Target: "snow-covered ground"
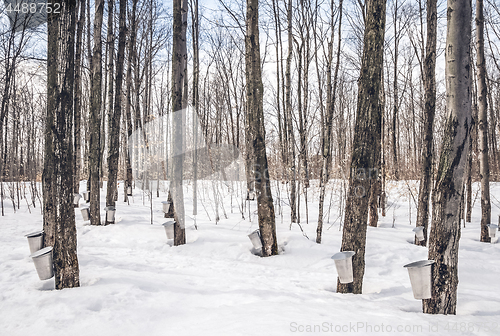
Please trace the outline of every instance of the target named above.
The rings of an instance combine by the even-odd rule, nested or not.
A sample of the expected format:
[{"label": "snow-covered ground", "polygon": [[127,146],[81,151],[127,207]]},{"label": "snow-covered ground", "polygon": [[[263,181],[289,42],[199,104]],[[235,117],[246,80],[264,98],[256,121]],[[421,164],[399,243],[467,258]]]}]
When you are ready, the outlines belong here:
[{"label": "snow-covered ground", "polygon": [[[279,256],[261,258],[251,253],[251,243],[247,235],[258,227],[255,211],[255,201],[251,203],[251,222],[246,208],[243,220],[235,198],[231,199],[225,186],[220,187],[227,220],[221,208],[219,223],[214,222],[214,201],[212,184],[207,182],[202,188],[196,231],[190,210],[193,202],[186,199],[188,219],[186,232],[188,244],[174,248],[161,225],[164,221],[160,201],[167,199],[162,189],[160,198],[153,197],[153,224],[148,200],[141,190],[135,189],[130,206],[122,201],[122,187],[117,205],[117,222],[113,225],[98,227],[85,225],[79,209],[75,209],[77,224],[81,288],[54,290],[54,280],[40,281],[30,258],[28,244],[24,235],[42,228],[42,218],[39,206],[29,212],[25,202],[15,214],[10,202],[6,200],[6,216],[0,219],[0,335],[14,336],[19,335],[175,335],[349,335],[500,335],[500,294],[498,287],[500,276],[500,244],[479,243],[480,199],[475,202],[472,221],[463,228],[460,244],[458,305],[456,316],[434,316],[421,313],[421,301],[413,298],[408,273],[402,265],[427,258],[427,249],[412,245],[416,208],[410,192],[417,197],[417,182],[389,183],[389,206],[386,217],[380,217],[379,228],[368,227],[363,295],[336,294],[337,271],[331,256],[340,250],[342,233],[339,229],[338,189],[327,195],[327,203],[332,196],[330,223],[325,225],[322,245],[314,243],[317,217],[317,192],[310,191],[308,209],[309,224],[305,224],[306,212],[302,206],[302,227],[309,240],[304,236],[296,223],[289,229],[289,209],[281,216],[277,207],[277,227],[279,244],[284,249]],[[492,217],[496,223],[500,211],[500,184],[492,184]],[[191,195],[191,186],[187,186],[186,195]],[[101,194],[104,209],[105,188]]]}]

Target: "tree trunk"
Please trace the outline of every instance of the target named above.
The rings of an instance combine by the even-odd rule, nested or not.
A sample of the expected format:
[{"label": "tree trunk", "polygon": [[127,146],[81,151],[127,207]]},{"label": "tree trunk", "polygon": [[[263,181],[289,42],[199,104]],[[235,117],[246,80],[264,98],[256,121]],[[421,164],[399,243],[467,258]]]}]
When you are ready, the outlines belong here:
[{"label": "tree trunk", "polygon": [[252,145],[255,165],[254,169],[255,175],[255,187],[257,195],[258,215],[259,226],[262,242],[262,256],[265,257],[278,254],[278,247],[276,235],[274,206],[271,192],[266,151],[264,122],[263,99],[263,86],[261,72],[261,66],[259,36],[259,29],[258,16],[259,4],[259,0],[247,0],[246,17],[245,58],[246,77],[247,117],[249,121],[250,129],[250,139],[248,139]]},{"label": "tree trunk", "polygon": [[484,25],[483,0],[476,0],[476,34],[477,58],[476,62],[477,70],[478,117],[478,146],[481,184],[481,223],[480,242],[490,242],[489,231],[487,225],[491,223],[491,209],[489,181],[490,177],[489,160],[488,131],[489,133],[488,120],[487,88],[486,83],[486,65],[484,45]]},{"label": "tree trunk", "polygon": [[193,89],[192,93],[193,109],[193,144],[194,148],[193,165],[193,216],[197,215],[197,199],[198,161],[197,163],[198,157],[197,149],[198,143],[198,131],[196,123],[194,121],[199,119],[199,73],[199,29],[198,0],[194,0],[192,11],[192,33],[193,55]]},{"label": "tree trunk", "polygon": [[117,180],[119,155],[120,133],[120,127],[122,103],[122,88],[124,64],[124,59],[126,32],[126,12],[127,0],[120,0],[119,19],[119,33],[118,48],[116,70],[116,84],[114,102],[114,107],[112,113],[110,112],[108,123],[108,134],[109,139],[108,152],[108,178],[106,204],[108,206],[115,206],[115,194],[117,191]]},{"label": "tree trunk", "polygon": [[356,253],[352,258],[354,283],[342,284],[338,281],[336,292],[361,294],[362,290],[362,283],[364,274],[365,262],[364,258],[365,252],[369,197],[372,183],[378,178],[378,174],[374,175],[374,169],[379,161],[381,146],[381,127],[382,113],[379,99],[383,61],[383,49],[385,28],[386,6],[386,0],[368,0],[365,26],[363,54],[359,84],[357,105],[349,183],[349,194],[346,202],[344,226],[341,251],[352,251]]},{"label": "tree trunk", "polygon": [[429,241],[429,260],[435,260],[432,272],[432,298],[423,300],[423,313],[438,314],[456,314],[456,309],[458,278],[458,253],[460,234],[460,221],[462,215],[460,209],[463,190],[464,173],[469,147],[469,137],[471,118],[471,73],[470,48],[471,26],[471,0],[448,0],[448,15],[446,47],[446,64],[447,118],[435,187],[433,191],[432,202],[433,215],[431,231]]},{"label": "tree trunk", "polygon": [[285,79],[285,108],[286,126],[288,134],[288,149],[289,171],[290,193],[291,223],[297,223],[296,184],[295,143],[294,131],[292,119],[292,103],[291,90],[292,86],[291,77],[291,65],[293,53],[293,43],[292,20],[292,0],[288,0],[287,18],[288,28],[287,26],[288,34],[288,53],[286,62]]},{"label": "tree trunk", "polygon": [[331,35],[328,47],[327,80],[327,98],[325,122],[325,126],[323,131],[322,148],[322,166],[320,176],[320,185],[319,210],[316,243],[320,244],[322,239],[323,215],[324,202],[326,191],[326,185],[329,180],[329,169],[331,165],[331,157],[332,151],[331,147],[332,137],[333,120],[335,107],[336,92],[338,77],[338,73],[340,65],[341,43],[341,31],[343,7],[343,0],[340,0],[339,7],[338,41],[336,63],[333,81],[333,85],[332,87],[331,69],[333,58],[334,26],[333,14],[334,10],[333,5],[333,1],[331,1],[331,11],[332,15],[330,28],[331,30]]},{"label": "tree trunk", "polygon": [[[110,169],[109,165],[110,155],[112,155],[113,150],[110,146],[115,142],[109,138],[113,135],[113,130],[112,126],[114,114],[113,108],[114,104],[113,100],[114,92],[114,56],[115,52],[114,33],[114,1],[108,0],[107,34],[106,46],[107,56],[106,76],[107,80],[105,84],[105,92],[107,89],[107,101],[103,102],[103,111],[107,111],[107,125],[108,145],[108,156],[107,160],[108,164],[107,171],[108,172],[107,181],[106,206],[115,206],[116,184],[115,185],[115,189],[110,189],[110,182],[109,175]],[[114,222],[108,222],[106,217],[105,225],[113,223]],[[102,144],[106,141],[103,137]],[[103,114],[103,122],[105,118]],[[107,110],[105,107],[107,104]]]},{"label": "tree trunk", "polygon": [[132,66],[134,55],[136,40],[137,27],[136,22],[136,9],[138,0],[133,0],[132,9],[132,13],[129,14],[131,23],[130,34],[130,38],[128,48],[128,62],[127,66],[126,89],[125,114],[127,125],[127,137],[126,141],[127,145],[127,149],[125,152],[125,164],[126,168],[124,188],[125,189],[124,198],[124,202],[128,201],[128,189],[132,188],[133,174],[131,162],[131,149],[127,144],[132,141],[131,137],[133,133],[133,128],[131,112],[131,107],[132,103],[131,99],[132,91]]},{"label": "tree trunk", "polygon": [[427,30],[426,53],[424,67],[423,79],[425,92],[424,119],[423,123],[424,133],[424,138],[422,146],[422,165],[417,212],[417,217],[416,226],[423,226],[424,240],[420,241],[415,237],[415,245],[426,246],[427,242],[427,235],[429,216],[429,205],[433,166],[433,128],[435,112],[436,98],[436,82],[435,78],[436,56],[437,24],[437,0],[427,0]]},{"label": "tree trunk", "polygon": [[186,75],[187,65],[187,48],[186,41],[187,19],[187,10],[188,12],[187,0],[173,0],[173,33],[172,66],[172,90],[173,134],[173,167],[170,190],[172,194],[172,198],[174,207],[174,217],[176,224],[174,227],[174,245],[178,246],[186,243],[185,228],[185,216],[182,178],[183,180],[183,157],[184,135],[183,108],[184,80]]},{"label": "tree trunk", "polygon": [[79,193],[80,176],[81,166],[81,119],[82,97],[82,81],[81,77],[82,73],[82,46],[83,28],[85,21],[85,0],[77,1],[77,6],[80,10],[79,18],[77,24],[75,55],[75,84],[74,91],[75,89],[74,100],[74,162],[74,193]]},{"label": "tree trunk", "polygon": [[398,138],[397,134],[398,128],[399,99],[398,86],[398,51],[400,36],[397,23],[398,21],[398,0],[394,0],[394,13],[393,17],[394,39],[394,63],[393,86],[393,113],[391,134],[392,138],[393,169],[395,181],[399,179],[399,172],[398,153],[397,142]]},{"label": "tree trunk", "polygon": [[59,13],[48,13],[47,74],[47,102],[45,136],[46,145],[45,150],[43,181],[44,201],[50,198],[50,202],[44,203],[44,216],[45,246],[53,246],[53,261],[55,273],[55,285],[56,289],[79,287],[79,270],[77,254],[77,237],[73,202],[74,180],[73,153],[73,92],[75,56],[74,52],[75,42],[76,1],[69,1],[56,1],[62,7]]},{"label": "tree trunk", "polygon": [[97,0],[95,8],[94,31],[94,41],[92,61],[92,79],[91,83],[90,133],[89,153],[90,189],[90,219],[91,225],[101,225],[100,212],[100,188],[101,146],[100,142],[101,138],[101,120],[102,98],[102,42],[101,35],[103,15],[104,0]]}]

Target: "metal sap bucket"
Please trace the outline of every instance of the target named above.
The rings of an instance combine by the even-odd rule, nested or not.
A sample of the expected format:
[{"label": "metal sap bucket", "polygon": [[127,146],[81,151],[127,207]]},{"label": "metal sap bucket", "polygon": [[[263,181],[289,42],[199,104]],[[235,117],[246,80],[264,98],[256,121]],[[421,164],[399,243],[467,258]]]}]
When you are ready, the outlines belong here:
[{"label": "metal sap bucket", "polygon": [[82,197],[80,194],[75,193],[74,196],[74,205],[78,207],[79,206],[79,202]]},{"label": "metal sap bucket", "polygon": [[113,206],[109,206],[104,209],[106,212],[106,222],[109,223],[113,223],[115,222],[115,218],[116,208]]},{"label": "metal sap bucket", "polygon": [[165,214],[169,212],[170,211],[170,207],[172,202],[166,201],[162,201],[163,211]]},{"label": "metal sap bucket", "polygon": [[133,187],[129,186],[127,188],[127,196],[132,196],[132,188]]},{"label": "metal sap bucket", "polygon": [[90,219],[90,209],[87,207],[85,207],[81,209],[82,216],[84,221],[89,221]]},{"label": "metal sap bucket", "polygon": [[340,283],[344,284],[353,282],[353,277],[352,258],[356,253],[353,251],[344,251],[335,254],[331,257],[335,262],[336,267]]},{"label": "metal sap bucket", "polygon": [[496,232],[498,229],[498,225],[494,224],[490,224],[486,225],[489,227],[489,234],[490,238],[495,238],[496,236]]},{"label": "metal sap bucket", "polygon": [[432,297],[431,287],[432,287],[431,277],[432,265],[436,262],[433,260],[422,260],[405,265],[403,266],[408,269],[408,271],[413,293],[415,299],[428,299]]},{"label": "metal sap bucket", "polygon": [[25,237],[27,237],[29,245],[30,250],[30,254],[32,254],[39,250],[43,248],[44,231],[42,230],[25,235]]},{"label": "metal sap bucket", "polygon": [[424,226],[417,226],[411,231],[415,232],[415,235],[418,240],[419,241],[423,241],[425,239],[424,236]]},{"label": "metal sap bucket", "polygon": [[247,196],[247,200],[251,200],[251,201],[255,200],[255,191],[248,191]]},{"label": "metal sap bucket", "polygon": [[257,229],[250,234],[248,236],[252,243],[255,249],[262,249],[262,243],[260,233],[261,232]]},{"label": "metal sap bucket", "polygon": [[54,276],[53,265],[53,258],[52,254],[53,248],[52,246],[41,249],[29,256],[33,259],[33,261],[40,280],[46,280],[51,278]]},{"label": "metal sap bucket", "polygon": [[90,192],[88,191],[84,191],[83,193],[82,191],[83,197],[86,203],[90,202]]},{"label": "metal sap bucket", "polygon": [[169,221],[163,224],[162,224],[165,229],[167,237],[167,239],[174,239],[174,229],[175,221]]}]

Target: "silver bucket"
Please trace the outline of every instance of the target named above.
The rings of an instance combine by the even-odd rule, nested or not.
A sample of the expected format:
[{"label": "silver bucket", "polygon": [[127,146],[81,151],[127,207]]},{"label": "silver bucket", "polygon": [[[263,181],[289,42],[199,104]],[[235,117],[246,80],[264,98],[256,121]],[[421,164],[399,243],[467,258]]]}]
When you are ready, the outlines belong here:
[{"label": "silver bucket", "polygon": [[166,201],[162,201],[163,211],[164,213],[168,213],[170,211],[170,207],[172,202]]},{"label": "silver bucket", "polygon": [[247,196],[247,200],[251,200],[251,201],[255,200],[255,191],[248,191]]},{"label": "silver bucket", "polygon": [[495,238],[496,236],[496,232],[498,229],[498,225],[494,224],[489,224],[487,225],[489,229],[489,234],[490,238]]},{"label": "silver bucket", "polygon": [[167,237],[167,239],[174,239],[174,229],[175,221],[169,221],[163,224],[162,224],[165,229]]},{"label": "silver bucket", "polygon": [[353,282],[353,275],[352,258],[356,253],[353,251],[344,251],[335,254],[331,257],[335,262],[336,267],[340,283],[344,284]]},{"label": "silver bucket", "polygon": [[87,207],[85,207],[81,209],[82,216],[84,221],[89,221],[90,219],[90,209]]},{"label": "silver bucket", "polygon": [[83,197],[86,203],[90,202],[90,192],[88,191],[84,191],[83,193],[82,191]]},{"label": "silver bucket", "polygon": [[432,265],[436,262],[433,260],[422,260],[405,265],[403,266],[408,269],[408,271],[413,293],[415,299],[428,299],[432,297],[431,287],[432,287],[431,277]]},{"label": "silver bucket", "polygon": [[32,254],[39,250],[43,248],[44,231],[42,230],[25,235],[25,237],[27,237],[29,245],[30,250],[30,254]]},{"label": "silver bucket", "polygon": [[78,206],[77,207],[79,206],[79,202],[82,197],[80,194],[75,193],[74,196],[74,205]]},{"label": "silver bucket", "polygon": [[32,258],[40,280],[48,280],[54,276],[53,265],[53,258],[52,253],[53,247],[50,246],[42,249],[29,256]]},{"label": "silver bucket", "polygon": [[255,249],[260,250],[258,249],[262,249],[262,243],[261,239],[260,232],[259,230],[255,230],[250,234],[248,236],[252,243]]},{"label": "silver bucket", "polygon": [[116,208],[113,206],[109,206],[104,209],[106,212],[106,222],[109,223],[113,223],[115,222],[115,218]]},{"label": "silver bucket", "polygon": [[415,232],[415,235],[418,240],[419,241],[423,241],[425,239],[424,236],[424,226],[417,226],[411,231]]},{"label": "silver bucket", "polygon": [[127,188],[127,196],[132,196],[132,188],[133,187],[129,186]]}]

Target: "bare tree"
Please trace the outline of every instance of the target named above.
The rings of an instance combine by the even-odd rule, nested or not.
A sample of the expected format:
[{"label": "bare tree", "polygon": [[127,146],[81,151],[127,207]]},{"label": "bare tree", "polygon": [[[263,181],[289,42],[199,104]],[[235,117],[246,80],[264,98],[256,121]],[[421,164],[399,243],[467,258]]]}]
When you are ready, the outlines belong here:
[{"label": "bare tree", "polygon": [[252,144],[253,148],[254,163],[255,188],[257,195],[258,216],[259,226],[262,242],[262,256],[278,255],[278,247],[276,235],[274,206],[271,192],[265,141],[264,117],[263,104],[263,85],[262,81],[259,36],[259,0],[247,0],[246,25],[245,48],[245,59],[247,88],[246,92],[247,102],[247,117],[250,128],[248,133],[250,137],[247,141]]},{"label": "bare tree", "polygon": [[90,132],[89,155],[90,189],[90,219],[91,225],[101,225],[100,210],[100,178],[101,156],[101,120],[102,98],[102,41],[101,34],[103,18],[104,0],[96,0],[95,8],[94,31],[94,41],[92,61],[91,99],[90,104]]},{"label": "bare tree", "polygon": [[333,128],[333,121],[335,106],[335,102],[340,62],[342,27],[343,0],[340,0],[338,11],[338,39],[336,63],[334,73],[333,84],[332,81],[331,71],[333,59],[334,27],[334,15],[333,17],[334,5],[332,0],[330,5],[332,16],[330,23],[331,36],[328,45],[327,68],[327,95],[326,112],[324,120],[325,125],[323,130],[322,139],[322,165],[320,179],[319,211],[316,242],[321,243],[323,223],[323,216],[324,202],[326,190],[326,185],[329,179],[329,171],[331,164],[332,149],[331,148]]},{"label": "bare tree", "polygon": [[117,191],[117,179],[118,171],[120,126],[122,111],[122,89],[124,65],[126,30],[126,12],[127,0],[120,0],[119,19],[119,33],[116,72],[116,85],[113,109],[112,113],[110,112],[108,123],[109,140],[108,151],[108,178],[106,202],[107,206],[115,206],[115,194]]},{"label": "bare tree", "polygon": [[75,57],[75,83],[74,92],[75,90],[74,99],[74,192],[79,193],[80,176],[81,168],[81,130],[82,126],[81,121],[82,117],[81,113],[82,107],[82,55],[83,45],[82,41],[83,33],[83,27],[85,23],[85,0],[77,1],[77,8],[80,12],[77,23],[76,34]]},{"label": "bare tree", "polygon": [[491,213],[490,190],[489,184],[490,176],[489,157],[488,134],[489,130],[488,123],[488,109],[486,77],[487,77],[486,68],[484,37],[484,25],[483,0],[476,0],[476,43],[477,57],[476,61],[477,73],[478,114],[478,144],[481,186],[481,223],[480,242],[491,242],[489,235],[487,225],[491,223]]},{"label": "bare tree", "polygon": [[429,259],[435,260],[432,272],[432,298],[423,300],[423,312],[431,314],[456,314],[458,275],[458,253],[460,234],[460,222],[462,215],[461,207],[464,182],[464,174],[468,151],[471,119],[471,67],[470,50],[471,28],[471,0],[448,0],[448,16],[446,46],[446,62],[447,120],[437,174],[437,178],[433,192],[432,203],[433,214],[431,231],[429,241]]},{"label": "bare tree", "polygon": [[427,0],[427,35],[425,57],[423,68],[424,72],[422,75],[423,79],[425,92],[424,119],[423,123],[424,131],[424,137],[422,147],[422,163],[418,205],[416,226],[423,226],[424,240],[420,241],[415,238],[415,244],[423,246],[427,245],[427,230],[429,218],[429,207],[430,193],[432,178],[433,156],[433,130],[436,105],[436,81],[435,77],[436,59],[437,21],[437,0]]},{"label": "bare tree", "polygon": [[43,178],[44,188],[44,200],[51,196],[51,202],[44,203],[44,218],[45,246],[53,246],[53,252],[56,289],[79,287],[79,270],[77,254],[77,240],[73,201],[73,175],[74,171],[73,162],[73,138],[72,134],[73,120],[73,91],[75,56],[74,52],[75,42],[76,0],[68,1],[58,1],[61,7],[60,13],[48,13],[47,72],[47,100],[45,136],[45,154]]},{"label": "bare tree", "polygon": [[356,116],[349,181],[349,196],[346,202],[344,224],[341,251],[352,251],[356,253],[353,257],[353,267],[354,283],[342,284],[338,281],[337,292],[361,294],[365,263],[365,256],[366,234],[368,214],[368,202],[372,184],[379,175],[374,176],[375,168],[380,156],[381,144],[381,131],[382,111],[379,99],[383,61],[383,50],[385,26],[386,0],[367,0],[366,5],[366,13],[361,70],[358,89]]},{"label": "bare tree", "polygon": [[287,137],[287,143],[289,166],[290,199],[291,213],[291,223],[297,222],[297,211],[296,178],[297,174],[296,170],[295,145],[294,129],[292,119],[292,94],[291,65],[293,53],[293,43],[292,20],[292,11],[293,9],[292,4],[293,0],[288,0],[287,15],[288,48],[288,53],[286,61],[285,80],[285,117],[286,119],[285,124],[286,130],[285,134]]},{"label": "bare tree", "polygon": [[173,0],[173,33],[172,56],[172,104],[173,120],[172,124],[173,128],[174,149],[173,158],[173,167],[170,192],[172,192],[172,196],[174,207],[174,217],[176,223],[174,227],[174,245],[178,246],[186,243],[185,228],[185,218],[182,181],[183,177],[183,158],[182,151],[184,144],[184,137],[183,106],[184,84],[187,68],[187,46],[186,41],[188,5],[186,0]]}]

